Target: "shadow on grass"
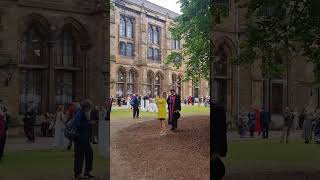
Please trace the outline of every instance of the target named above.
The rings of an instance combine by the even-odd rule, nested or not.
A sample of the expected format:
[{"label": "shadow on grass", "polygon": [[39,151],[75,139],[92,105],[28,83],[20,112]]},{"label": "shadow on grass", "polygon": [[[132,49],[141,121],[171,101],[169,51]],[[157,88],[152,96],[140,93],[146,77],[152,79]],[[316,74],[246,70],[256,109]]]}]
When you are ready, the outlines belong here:
[{"label": "shadow on grass", "polygon": [[[46,150],[44,151],[28,151],[8,152],[5,156],[0,164],[0,172],[1,180],[68,180],[73,179],[73,152],[62,152]],[[97,152],[94,152],[94,158],[93,173],[96,177],[95,179],[107,179],[108,176],[107,171],[109,168],[109,161],[98,155],[97,156]]]}]

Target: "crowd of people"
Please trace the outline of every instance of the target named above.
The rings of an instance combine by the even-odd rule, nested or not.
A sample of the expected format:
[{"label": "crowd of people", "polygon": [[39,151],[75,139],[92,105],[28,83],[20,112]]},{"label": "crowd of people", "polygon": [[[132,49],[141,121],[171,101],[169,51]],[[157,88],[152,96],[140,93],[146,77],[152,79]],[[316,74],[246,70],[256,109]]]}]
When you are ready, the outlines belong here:
[{"label": "crowd of people", "polygon": [[[41,127],[41,135],[45,137],[53,137],[53,149],[59,150],[70,151],[74,144],[74,175],[76,179],[89,178],[93,178],[94,176],[90,174],[93,167],[93,153],[91,144],[97,144],[99,141],[98,129],[99,125],[99,120],[110,120],[111,103],[112,101],[109,97],[103,106],[93,106],[91,100],[75,100],[66,107],[62,105],[58,105],[56,113],[52,114],[48,112],[44,114],[41,124],[36,124],[39,116],[34,102],[30,101],[26,112],[23,118],[24,128],[25,135],[28,143],[36,143],[36,139],[35,126],[40,125]],[[5,145],[7,137],[7,133],[10,121],[10,116],[7,107],[3,105],[2,101],[0,99],[0,160],[2,160]],[[74,130],[74,136],[68,136],[70,129]],[[85,164],[85,170],[83,176],[82,174],[83,164]]]},{"label": "crowd of people", "polygon": [[[288,107],[286,107],[283,113],[283,125],[281,137],[281,142],[285,142],[288,143],[289,141],[290,134],[292,130],[303,130],[303,136],[305,143],[309,143],[312,139],[314,133],[314,140],[316,143],[320,143],[320,109],[316,109],[312,110],[310,107],[304,108],[300,113],[296,109],[294,111]],[[255,132],[260,136],[262,133],[262,138],[269,138],[269,129],[271,125],[271,117],[270,112],[266,111],[264,107],[260,109],[251,107],[248,113],[243,112],[239,114],[239,117],[237,123],[238,128],[240,137],[244,137],[248,130],[250,134],[250,137],[254,137]]]}]

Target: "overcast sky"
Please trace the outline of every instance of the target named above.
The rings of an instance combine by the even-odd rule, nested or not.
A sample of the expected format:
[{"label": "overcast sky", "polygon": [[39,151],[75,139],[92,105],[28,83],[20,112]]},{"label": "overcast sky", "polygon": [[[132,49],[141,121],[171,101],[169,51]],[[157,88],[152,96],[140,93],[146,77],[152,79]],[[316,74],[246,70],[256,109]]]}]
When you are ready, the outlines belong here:
[{"label": "overcast sky", "polygon": [[158,5],[166,8],[177,13],[181,14],[180,9],[180,4],[181,3],[177,4],[178,0],[147,0],[154,3]]}]

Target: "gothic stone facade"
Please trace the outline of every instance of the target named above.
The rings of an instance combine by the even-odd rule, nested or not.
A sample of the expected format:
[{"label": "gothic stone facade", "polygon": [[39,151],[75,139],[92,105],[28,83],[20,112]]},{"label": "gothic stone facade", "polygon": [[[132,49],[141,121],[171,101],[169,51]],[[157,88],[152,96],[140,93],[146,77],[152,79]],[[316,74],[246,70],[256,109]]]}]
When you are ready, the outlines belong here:
[{"label": "gothic stone facade", "polygon": [[110,92],[113,97],[121,95],[124,97],[131,94],[137,93],[140,95],[149,95],[153,96],[161,94],[164,91],[168,91],[173,87],[183,97],[192,95],[197,96],[208,96],[208,82],[203,80],[199,87],[193,87],[191,82],[186,82],[182,81],[185,70],[184,64],[181,68],[177,69],[170,65],[165,65],[165,57],[173,50],[180,50],[182,45],[180,42],[173,39],[169,30],[178,14],[144,0],[127,0],[129,1],[116,0],[114,9],[110,15],[110,28],[111,33],[110,37],[111,55],[111,77]]},{"label": "gothic stone facade", "polygon": [[68,105],[75,98],[89,98],[96,104],[103,104],[106,94],[109,88],[102,88],[104,79],[107,81],[108,74],[106,66],[107,62],[105,56],[107,50],[105,32],[109,23],[109,19],[103,14],[107,13],[101,9],[102,5],[96,0],[90,0],[86,1],[78,0],[63,1],[59,0],[44,1],[40,0],[2,0],[0,3],[0,43],[0,98],[8,107],[14,117],[18,117],[26,112],[28,103],[32,102],[36,105],[39,115],[48,112],[55,112],[58,104]]},{"label": "gothic stone facade", "polygon": [[[239,10],[233,1],[224,1],[229,8],[229,15],[223,19],[222,23],[214,27],[211,37],[214,45],[213,51],[217,57],[221,60],[218,64],[213,61],[211,66],[211,70],[214,74],[211,78],[212,85],[211,92],[212,97],[221,104],[225,105],[229,118],[235,118],[238,111],[238,102],[240,111],[248,111],[251,106],[260,107],[264,106],[271,111],[273,115],[281,114],[284,108],[287,106],[293,109],[297,108],[299,111],[309,104],[313,108],[319,107],[319,88],[314,83],[313,66],[305,61],[300,52],[292,52],[289,65],[285,76],[281,78],[268,80],[263,78],[259,69],[259,64],[247,65],[241,65],[238,72],[237,66],[231,64],[226,61],[228,57],[236,55],[237,51],[237,33],[240,32],[240,38],[244,34],[243,30],[246,22],[244,9]],[[238,21],[240,28],[237,28]]]}]

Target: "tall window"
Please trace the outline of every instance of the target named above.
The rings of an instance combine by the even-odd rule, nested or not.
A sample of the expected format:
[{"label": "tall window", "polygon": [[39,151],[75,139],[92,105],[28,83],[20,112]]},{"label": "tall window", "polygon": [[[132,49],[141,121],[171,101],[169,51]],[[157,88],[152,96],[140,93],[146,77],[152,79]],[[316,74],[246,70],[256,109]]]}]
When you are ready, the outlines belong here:
[{"label": "tall window", "polygon": [[153,59],[155,60],[159,60],[160,59],[159,50],[158,49],[154,49],[154,54]]},{"label": "tall window", "polygon": [[153,60],[156,62],[160,63],[161,61],[161,57],[159,49],[155,48],[153,48],[149,47],[148,50],[148,59]]},{"label": "tall window", "polygon": [[154,90],[153,92],[154,77],[154,74],[152,72],[148,72],[147,77],[147,87],[146,91],[149,96],[153,95]]},{"label": "tall window", "polygon": [[120,22],[120,36],[125,37],[126,35],[126,21],[124,17],[121,17]]},{"label": "tall window", "polygon": [[125,71],[121,69],[119,69],[118,74],[118,81],[116,85],[116,89],[118,97],[119,96],[124,96],[125,94],[125,88],[126,78]]},{"label": "tall window", "polygon": [[133,38],[134,26],[134,22],[133,18],[122,16],[120,18],[120,25],[119,29],[120,33],[119,31],[120,37],[122,37]]},{"label": "tall window", "polygon": [[[43,69],[39,69],[38,67],[32,67],[27,68],[21,68],[20,71],[19,104],[19,108],[20,114],[25,114],[32,103],[33,108],[34,106],[38,113],[42,113],[45,98],[43,98],[43,93],[45,92],[43,86],[44,81],[43,76]],[[20,63],[27,65],[34,65],[41,66],[47,64],[46,60],[45,53],[44,53],[47,48],[46,38],[47,36],[41,26],[33,25],[24,35],[23,40],[21,43],[21,54]],[[42,67],[46,70],[46,65]]]},{"label": "tall window", "polygon": [[148,30],[148,40],[149,44],[160,45],[160,36],[161,38],[160,31],[160,27],[155,26],[153,25],[149,25]]},{"label": "tall window", "polygon": [[148,57],[149,59],[153,59],[154,55],[153,57],[153,48],[148,48]]},{"label": "tall window", "polygon": [[155,78],[154,87],[154,95],[156,96],[160,96],[161,92],[160,93],[161,89],[161,77],[159,73],[158,73]]},{"label": "tall window", "polygon": [[132,94],[134,93],[134,80],[135,78],[134,73],[133,71],[129,71],[127,81],[127,94],[131,95]]}]

